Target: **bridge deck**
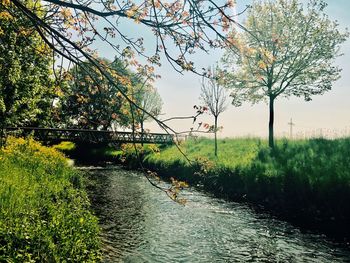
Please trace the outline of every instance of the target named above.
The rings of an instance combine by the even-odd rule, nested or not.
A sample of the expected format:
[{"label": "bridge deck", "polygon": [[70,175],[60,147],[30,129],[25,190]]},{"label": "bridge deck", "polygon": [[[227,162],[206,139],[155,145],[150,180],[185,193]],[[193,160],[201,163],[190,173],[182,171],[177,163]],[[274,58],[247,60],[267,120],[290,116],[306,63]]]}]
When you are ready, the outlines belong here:
[{"label": "bridge deck", "polygon": [[100,143],[104,142],[106,143],[110,142],[117,143],[129,143],[133,142],[140,143],[158,143],[156,144],[172,143],[174,140],[174,136],[170,134],[154,133],[125,132],[101,130],[77,129],[44,128],[30,127],[7,127],[3,128],[3,132],[4,136],[11,135],[11,134],[25,136],[31,135],[37,140],[46,142],[49,141],[62,141],[85,142]]}]

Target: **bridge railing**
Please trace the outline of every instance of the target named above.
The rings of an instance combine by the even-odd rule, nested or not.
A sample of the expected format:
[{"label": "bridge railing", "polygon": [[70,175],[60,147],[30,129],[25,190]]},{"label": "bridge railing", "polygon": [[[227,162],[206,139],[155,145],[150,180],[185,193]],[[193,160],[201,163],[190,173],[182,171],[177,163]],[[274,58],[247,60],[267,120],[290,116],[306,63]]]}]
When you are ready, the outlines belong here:
[{"label": "bridge railing", "polygon": [[100,143],[104,142],[125,143],[131,142],[142,143],[170,143],[174,142],[174,136],[170,134],[154,133],[125,132],[113,131],[101,130],[79,129],[46,128],[30,127],[7,127],[3,129],[4,136],[11,134],[23,136],[31,135],[38,140],[43,141],[64,141],[85,142]]}]

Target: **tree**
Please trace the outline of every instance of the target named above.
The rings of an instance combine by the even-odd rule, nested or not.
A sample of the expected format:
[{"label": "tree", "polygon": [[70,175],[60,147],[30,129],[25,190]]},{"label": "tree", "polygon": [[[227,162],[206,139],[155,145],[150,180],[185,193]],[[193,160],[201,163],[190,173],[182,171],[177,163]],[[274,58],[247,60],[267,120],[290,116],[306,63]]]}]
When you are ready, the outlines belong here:
[{"label": "tree", "polygon": [[200,97],[205,106],[209,109],[210,113],[214,116],[214,140],[215,149],[214,151],[216,157],[217,155],[217,140],[218,122],[218,118],[221,113],[225,111],[227,107],[226,102],[227,98],[224,87],[219,84],[220,73],[219,75],[213,67],[211,70],[209,70],[208,78],[203,77],[201,84],[201,95]]},{"label": "tree", "polygon": [[[126,60],[132,66],[140,70],[146,67],[148,75],[153,75],[154,70],[153,65],[159,66],[162,54],[171,65],[179,72],[189,70],[202,74],[195,67],[189,56],[197,50],[207,52],[211,48],[218,48],[227,45],[226,35],[232,25],[237,24],[231,11],[234,4],[233,0],[207,1],[198,1],[194,0],[184,1],[175,0],[167,1],[154,0],[108,1],[101,0],[84,2],[73,0],[64,1],[58,0],[42,0],[43,6],[28,7],[23,0],[2,0],[0,3],[4,9],[14,8],[28,18],[38,34],[55,53],[55,58],[63,58],[93,75],[98,70],[105,80],[118,87],[116,80],[105,69],[96,58],[96,51],[91,49],[91,45],[97,41],[106,44],[115,55]],[[137,32],[141,37],[130,36],[128,31],[123,30],[122,25],[127,21],[131,21],[141,29]],[[145,47],[142,34],[145,30],[154,35],[154,50]],[[119,90],[127,103],[132,104],[137,108],[142,110],[123,90]],[[169,132],[175,132],[174,130],[153,116],[154,120],[164,129]],[[136,56],[145,58],[148,65],[141,64]],[[38,11],[46,12],[44,16],[37,16]],[[83,60],[90,63],[82,63]]]},{"label": "tree", "polygon": [[[61,108],[61,120],[69,126],[74,125],[87,129],[100,129],[105,130],[111,127],[115,123],[121,126],[128,126],[131,122],[129,112],[125,104],[125,100],[119,91],[121,90],[126,93],[132,90],[132,87],[140,84],[136,74],[132,73],[122,61],[116,59],[112,62],[105,59],[100,59],[101,65],[106,65],[106,70],[113,69],[110,73],[112,77],[116,79],[117,85],[114,85],[105,80],[99,71],[93,71],[86,72],[83,67],[74,66],[70,71],[65,74],[68,80],[63,87],[63,96],[60,100]],[[91,66],[89,62],[83,62],[80,64],[87,64],[86,67]],[[130,82],[126,81],[117,81],[118,77],[120,79],[130,80]]]},{"label": "tree", "polygon": [[[54,97],[53,82],[51,75],[52,71],[52,54],[48,47],[38,34],[30,24],[29,19],[9,5],[8,10],[0,9],[0,111],[0,126],[31,125],[37,125],[41,123],[49,111]],[[34,1],[25,1],[28,6],[34,6]],[[36,5],[41,5],[37,1]]]},{"label": "tree", "polygon": [[135,116],[136,121],[140,124],[141,132],[142,133],[144,133],[144,122],[145,122],[151,119],[151,116],[145,113],[146,110],[148,112],[153,116],[157,117],[160,115],[162,107],[162,100],[158,92],[155,88],[150,85],[140,85],[136,89],[134,93],[135,93],[136,100],[137,102],[145,111],[140,110],[137,110]]},{"label": "tree", "polygon": [[[128,77],[122,78],[114,78],[109,70],[98,61],[96,51],[91,49],[91,45],[97,41],[105,43],[114,55],[124,59],[139,72],[143,71],[150,77],[155,77],[153,65],[160,66],[162,55],[177,71],[192,71],[200,74],[188,56],[199,50],[206,52],[211,48],[220,48],[227,45],[227,33],[233,24],[240,25],[235,22],[235,18],[231,11],[234,4],[234,0],[210,0],[204,1],[190,0],[186,1],[174,0],[167,1],[155,0],[117,0],[109,1],[101,0],[89,1],[67,0],[42,0],[43,6],[27,6],[23,0],[0,0],[0,7],[6,9],[14,8],[29,19],[30,23],[46,44],[54,51],[56,59],[62,58],[87,72],[95,84],[100,82],[95,76],[95,72],[99,72],[104,80],[118,89],[127,104],[132,108],[144,111],[123,89],[119,89],[118,82],[126,82]],[[154,49],[145,46],[142,34],[147,29],[154,37]],[[134,36],[120,26],[127,21],[139,26],[139,31],[134,30],[140,37]],[[166,132],[176,133],[176,131],[157,118],[147,112]],[[139,56],[145,58],[147,66],[139,62]],[[45,13],[44,17],[37,15],[37,11]],[[167,194],[172,193],[171,189],[163,189]],[[151,37],[147,37],[148,42]]]},{"label": "tree", "polygon": [[280,0],[264,2],[255,1],[248,13],[245,27],[248,31],[241,33],[231,32],[233,39],[232,43],[240,49],[239,55],[235,54],[228,50],[223,59],[226,71],[225,84],[232,92],[233,104],[239,105],[246,100],[255,103],[266,99],[269,105],[269,146],[273,148],[274,144],[274,102],[279,97],[288,97],[292,96],[303,97],[307,101],[311,100],[312,95],[322,94],[332,88],[332,83],[339,78],[340,69],[333,65],[334,60],[339,54],[339,45],[346,40],[349,32],[341,33],[338,29],[338,24],[329,20],[328,16],[324,12],[326,5],[322,0],[311,0],[307,5],[306,9],[296,0]]}]

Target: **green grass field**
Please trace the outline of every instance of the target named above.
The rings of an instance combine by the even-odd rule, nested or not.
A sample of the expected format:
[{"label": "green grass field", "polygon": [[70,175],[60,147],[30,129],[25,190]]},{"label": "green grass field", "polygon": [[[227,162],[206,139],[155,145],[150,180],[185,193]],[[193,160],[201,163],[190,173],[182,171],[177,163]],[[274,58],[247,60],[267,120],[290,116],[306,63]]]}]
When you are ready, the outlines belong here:
[{"label": "green grass field", "polygon": [[[264,166],[264,174],[267,176],[283,176],[288,172],[300,175],[308,179],[311,184],[334,178],[341,180],[345,179],[350,180],[350,139],[344,139],[330,140],[322,139],[300,140],[295,141],[283,140],[277,141],[275,150],[271,151],[268,146],[265,140],[250,138],[244,139],[223,139],[218,141],[218,157],[214,157],[214,151],[213,140],[204,138],[200,138],[195,140],[189,140],[181,143],[179,147],[188,158],[193,161],[209,161],[212,165],[213,169],[222,168],[234,168]],[[163,162],[161,163],[183,162],[186,166],[186,158],[174,145],[163,149],[159,153],[149,154],[145,159],[150,162]]]},{"label": "green grass field", "polygon": [[[214,157],[214,147],[213,140],[205,138],[198,138],[185,141],[180,144],[179,147],[187,157],[191,160],[205,159],[215,163],[217,165],[232,167],[239,165],[249,164],[252,160],[257,155],[260,145],[267,145],[267,143],[258,139],[223,139],[218,141],[218,157]],[[161,150],[161,154],[157,154],[149,156],[150,160],[160,160],[163,162],[170,162],[176,160],[180,160],[186,162],[185,156],[180,152],[176,146],[168,147]]]}]

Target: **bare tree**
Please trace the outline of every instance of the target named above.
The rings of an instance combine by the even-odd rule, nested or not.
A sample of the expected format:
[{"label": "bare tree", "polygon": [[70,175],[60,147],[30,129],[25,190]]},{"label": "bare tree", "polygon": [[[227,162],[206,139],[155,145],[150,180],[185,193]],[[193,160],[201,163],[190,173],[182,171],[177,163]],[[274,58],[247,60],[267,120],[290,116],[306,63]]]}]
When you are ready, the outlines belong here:
[{"label": "bare tree", "polygon": [[141,131],[142,137],[145,131],[144,128],[144,123],[147,121],[151,120],[151,117],[145,113],[145,111],[150,113],[157,118],[160,114],[162,109],[162,105],[163,103],[161,97],[158,92],[157,89],[150,85],[141,85],[143,86],[136,87],[134,92],[135,94],[133,95],[138,104],[146,111],[138,110],[136,110],[134,115],[136,120],[136,122],[140,124]]},{"label": "bare tree", "polygon": [[[162,107],[162,100],[157,90],[153,87],[149,86],[142,92],[140,104],[142,108],[149,112],[154,116],[158,117],[160,115]],[[144,122],[145,122],[151,119],[143,110],[140,115],[137,118],[141,126],[141,131],[143,134],[144,130]]]},{"label": "bare tree", "polygon": [[217,140],[218,122],[218,118],[220,114],[226,110],[227,106],[226,102],[227,98],[224,87],[219,84],[219,75],[214,67],[211,69],[209,69],[209,78],[203,78],[201,84],[201,94],[200,98],[206,107],[207,106],[210,112],[214,117],[214,125],[213,130],[214,132],[215,156],[217,156]]}]

